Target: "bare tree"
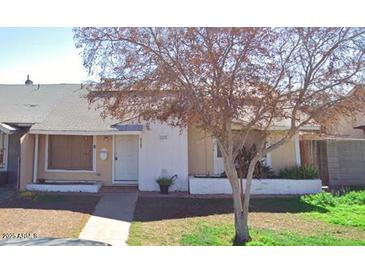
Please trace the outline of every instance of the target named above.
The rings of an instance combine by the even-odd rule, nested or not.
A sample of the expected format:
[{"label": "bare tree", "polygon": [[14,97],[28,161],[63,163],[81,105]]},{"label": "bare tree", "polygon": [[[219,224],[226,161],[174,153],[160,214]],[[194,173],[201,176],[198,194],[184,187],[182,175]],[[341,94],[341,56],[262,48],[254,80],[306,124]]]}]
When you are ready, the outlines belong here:
[{"label": "bare tree", "polygon": [[[93,74],[99,76],[100,81],[94,84],[89,100],[101,102],[105,114],[123,119],[127,116],[145,120],[159,120],[174,126],[184,128],[193,123],[216,139],[224,159],[224,167],[232,188],[235,220],[235,243],[249,242],[248,215],[251,186],[255,165],[265,154],[274,150],[286,143],[305,125],[333,121],[335,116],[327,117],[329,112],[349,115],[364,105],[364,96],[362,92],[350,92],[354,87],[362,83],[364,70],[365,30],[360,28],[93,28],[76,28],[74,32],[77,47],[83,50],[84,66]],[[241,189],[235,165],[235,158],[253,131],[259,131],[261,137],[257,145],[257,151],[250,163],[247,174],[245,194]],[[289,122],[289,129],[278,141],[267,143],[271,129],[282,120]]]}]

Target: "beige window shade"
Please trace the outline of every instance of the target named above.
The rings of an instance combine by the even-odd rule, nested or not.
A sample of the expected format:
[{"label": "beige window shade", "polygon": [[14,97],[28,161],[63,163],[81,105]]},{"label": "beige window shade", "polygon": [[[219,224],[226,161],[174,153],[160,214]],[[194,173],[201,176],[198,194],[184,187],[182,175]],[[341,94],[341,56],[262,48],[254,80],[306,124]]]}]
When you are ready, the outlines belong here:
[{"label": "beige window shade", "polygon": [[93,170],[93,136],[74,136],[54,135],[50,135],[48,142],[48,169],[76,170]]}]

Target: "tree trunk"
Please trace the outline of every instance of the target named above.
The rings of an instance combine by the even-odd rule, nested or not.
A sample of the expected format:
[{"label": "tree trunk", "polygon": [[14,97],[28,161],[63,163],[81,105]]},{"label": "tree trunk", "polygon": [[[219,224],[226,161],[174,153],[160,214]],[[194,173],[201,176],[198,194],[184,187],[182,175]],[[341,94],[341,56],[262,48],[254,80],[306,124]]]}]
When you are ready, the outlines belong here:
[{"label": "tree trunk", "polygon": [[235,167],[233,159],[232,161],[225,161],[225,167],[226,173],[229,180],[232,188],[233,206],[234,210],[235,228],[235,233],[234,244],[239,245],[243,244],[250,241],[247,224],[247,220],[244,220],[244,211],[243,207],[244,201],[242,198],[242,191],[240,182]]},{"label": "tree trunk", "polygon": [[243,210],[242,214],[243,224],[247,233],[246,240],[247,238],[249,242],[251,239],[249,235],[248,224],[248,218],[250,199],[251,189],[253,177],[254,172],[257,161],[258,163],[258,159],[256,156],[255,158],[251,160],[248,170],[247,174],[246,183],[243,205]]},{"label": "tree trunk", "polygon": [[231,127],[227,126],[228,130],[228,144],[225,148],[219,141],[218,144],[222,150],[223,155],[225,170],[227,177],[228,178],[232,188],[232,193],[234,214],[235,226],[235,232],[234,245],[240,245],[244,244],[250,240],[247,223],[247,214],[246,217],[246,221],[244,218],[244,199],[242,199],[243,193],[239,178],[237,172],[235,162],[235,158],[233,155],[233,140]]},{"label": "tree trunk", "polygon": [[241,202],[243,205],[244,201],[244,197],[243,184],[243,177],[241,173],[240,176],[240,190]]},{"label": "tree trunk", "polygon": [[234,219],[235,217],[235,233],[234,244],[239,245],[239,244],[243,244],[249,241],[250,241],[249,233],[248,230],[248,226],[244,224],[246,223],[247,224],[244,219],[243,203],[242,202],[240,186],[238,184],[237,187],[232,187],[233,193]]}]

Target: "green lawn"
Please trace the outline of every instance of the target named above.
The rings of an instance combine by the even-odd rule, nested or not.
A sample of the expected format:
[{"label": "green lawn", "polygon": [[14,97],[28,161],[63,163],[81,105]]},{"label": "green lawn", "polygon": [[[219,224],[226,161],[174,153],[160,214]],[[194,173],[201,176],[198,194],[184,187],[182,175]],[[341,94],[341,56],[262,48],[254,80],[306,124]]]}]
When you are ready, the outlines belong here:
[{"label": "green lawn", "polygon": [[[250,246],[294,246],[315,245],[313,246],[324,245],[328,246],[335,245],[365,245],[365,240],[358,240],[344,239],[332,236],[328,234],[308,235],[302,235],[289,231],[278,231],[271,229],[264,229],[252,228],[251,233],[252,241],[246,244]],[[196,245],[201,246],[208,245],[214,245],[218,246],[223,245],[232,245],[232,236],[234,233],[234,226],[228,224],[224,225],[214,226],[206,223],[202,223],[195,229],[197,230],[190,233],[183,234],[180,243],[183,245]]]},{"label": "green lawn", "polygon": [[[328,193],[323,193],[304,197],[253,199],[251,205],[249,222],[252,241],[246,245],[279,245],[283,246],[304,245],[365,245],[365,191],[350,193],[340,197],[334,197]],[[230,199],[187,198],[160,198],[140,197],[137,203],[134,222],[132,223],[128,244],[133,245],[231,245],[234,234],[232,207]]]},{"label": "green lawn", "polygon": [[356,227],[365,230],[365,191],[353,191],[341,196],[334,196],[329,193],[324,192],[316,195],[307,196],[302,198],[301,201],[308,204],[322,208],[324,212],[316,211],[309,212],[304,215],[324,221],[325,222],[333,224],[337,224],[352,227]]}]

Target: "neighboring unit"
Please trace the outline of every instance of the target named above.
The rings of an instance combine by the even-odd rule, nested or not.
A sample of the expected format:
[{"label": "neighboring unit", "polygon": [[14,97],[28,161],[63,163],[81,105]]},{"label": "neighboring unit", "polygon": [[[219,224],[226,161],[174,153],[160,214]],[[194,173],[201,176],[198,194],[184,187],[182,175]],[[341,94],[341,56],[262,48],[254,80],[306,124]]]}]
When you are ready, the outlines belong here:
[{"label": "neighboring unit", "polygon": [[318,167],[323,184],[333,189],[347,187],[365,187],[365,115],[362,113],[355,113],[354,117],[339,117],[332,127],[324,130],[327,134],[304,134],[301,138],[300,145],[303,164],[312,164]]}]

